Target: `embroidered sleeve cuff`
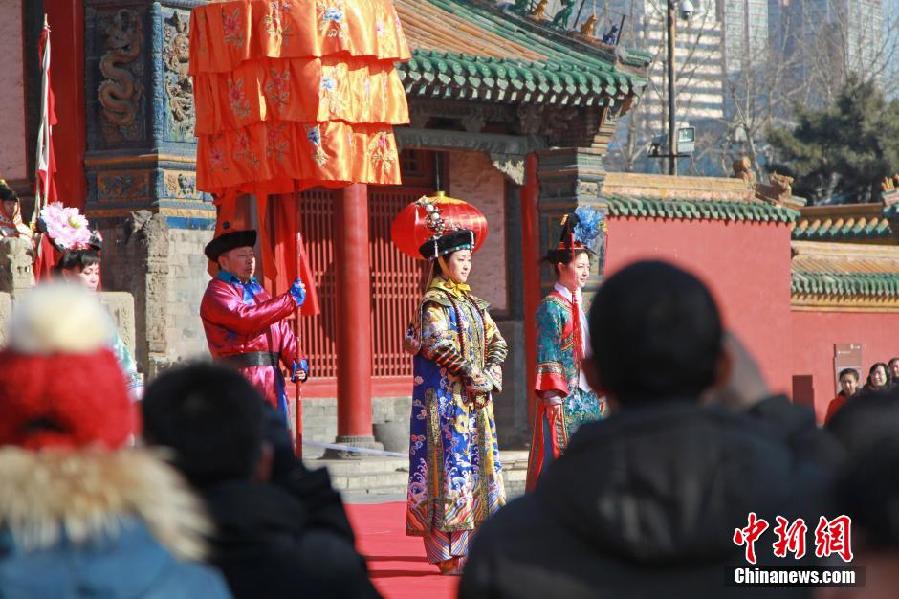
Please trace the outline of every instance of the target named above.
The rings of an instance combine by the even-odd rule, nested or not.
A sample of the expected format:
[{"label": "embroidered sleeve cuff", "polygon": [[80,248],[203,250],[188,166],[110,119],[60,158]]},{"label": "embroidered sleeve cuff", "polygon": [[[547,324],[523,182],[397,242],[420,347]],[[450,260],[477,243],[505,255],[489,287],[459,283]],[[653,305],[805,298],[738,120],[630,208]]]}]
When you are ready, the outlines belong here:
[{"label": "embroidered sleeve cuff", "polygon": [[568,385],[563,376],[559,373],[538,373],[536,384],[536,390],[539,392],[555,392],[564,397],[569,394],[569,390]]}]

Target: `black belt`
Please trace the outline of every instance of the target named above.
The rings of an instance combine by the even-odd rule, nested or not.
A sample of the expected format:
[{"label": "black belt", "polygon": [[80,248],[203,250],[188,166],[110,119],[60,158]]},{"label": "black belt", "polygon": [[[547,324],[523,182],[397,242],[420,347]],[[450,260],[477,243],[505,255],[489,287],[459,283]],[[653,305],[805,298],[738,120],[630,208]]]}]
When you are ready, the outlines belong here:
[{"label": "black belt", "polygon": [[249,352],[245,353],[222,357],[219,361],[237,368],[243,368],[261,366],[277,366],[279,362],[279,358],[278,354],[267,352]]}]

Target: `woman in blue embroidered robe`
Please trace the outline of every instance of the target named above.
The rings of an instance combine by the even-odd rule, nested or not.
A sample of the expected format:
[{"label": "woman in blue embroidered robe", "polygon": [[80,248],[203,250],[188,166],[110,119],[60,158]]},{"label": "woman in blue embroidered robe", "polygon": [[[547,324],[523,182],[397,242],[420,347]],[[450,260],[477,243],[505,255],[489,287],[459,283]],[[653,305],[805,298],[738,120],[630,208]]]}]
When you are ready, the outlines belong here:
[{"label": "woman in blue embroidered robe", "polygon": [[502,378],[500,366],[506,357],[507,347],[488,311],[487,303],[471,295],[466,281],[470,268],[471,244],[452,243],[452,239],[440,243],[442,252],[434,266],[435,273],[420,305],[420,348],[413,360],[414,379],[410,431],[410,459],[406,522],[408,536],[423,536],[428,562],[438,565],[443,574],[460,574],[467,553],[470,536],[480,524],[506,502],[493,415],[492,393],[500,391]]}]

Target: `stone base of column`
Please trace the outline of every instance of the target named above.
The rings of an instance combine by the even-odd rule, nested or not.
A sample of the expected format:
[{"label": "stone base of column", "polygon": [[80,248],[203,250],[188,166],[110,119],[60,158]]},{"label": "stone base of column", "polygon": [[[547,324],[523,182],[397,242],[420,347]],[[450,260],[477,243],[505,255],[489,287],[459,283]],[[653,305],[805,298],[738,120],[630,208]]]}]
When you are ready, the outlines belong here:
[{"label": "stone base of column", "polygon": [[[368,435],[346,435],[336,437],[335,444],[344,445],[355,447],[380,451],[384,451],[384,445],[375,440],[374,436]],[[326,449],[323,459],[360,459],[366,457],[371,457],[366,454],[349,451],[332,449]]]}]

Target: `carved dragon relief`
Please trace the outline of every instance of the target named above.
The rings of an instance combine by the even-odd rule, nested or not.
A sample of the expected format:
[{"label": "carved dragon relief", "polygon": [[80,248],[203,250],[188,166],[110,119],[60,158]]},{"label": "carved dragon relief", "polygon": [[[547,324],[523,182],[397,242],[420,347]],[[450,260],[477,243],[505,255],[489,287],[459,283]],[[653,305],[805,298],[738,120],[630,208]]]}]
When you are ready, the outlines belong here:
[{"label": "carved dragon relief", "polygon": [[192,81],[188,73],[189,51],[189,21],[177,9],[164,23],[164,36],[163,59],[165,67],[164,83],[165,91],[168,102],[169,120],[168,133],[174,141],[193,141],[195,118]]},{"label": "carved dragon relief", "polygon": [[135,62],[141,55],[143,44],[143,32],[138,11],[122,9],[113,14],[102,29],[106,36],[105,43],[106,51],[100,59],[99,70],[104,78],[98,89],[98,98],[100,102],[104,137],[107,143],[139,140],[141,136],[141,128],[137,118],[143,91],[140,76],[142,69],[140,62]]}]

